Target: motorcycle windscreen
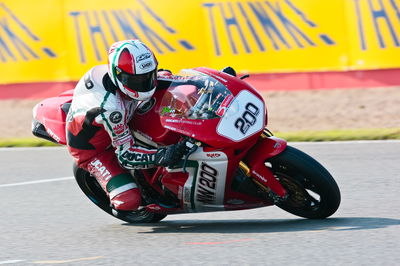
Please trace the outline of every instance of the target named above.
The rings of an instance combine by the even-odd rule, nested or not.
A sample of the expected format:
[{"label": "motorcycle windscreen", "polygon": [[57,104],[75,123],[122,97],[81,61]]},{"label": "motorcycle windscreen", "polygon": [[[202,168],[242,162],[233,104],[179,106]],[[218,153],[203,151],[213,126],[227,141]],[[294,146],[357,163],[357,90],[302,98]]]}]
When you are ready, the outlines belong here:
[{"label": "motorcycle windscreen", "polygon": [[183,70],[176,76],[174,81],[172,82],[164,96],[160,108],[160,112],[161,116],[165,116],[173,118],[196,119],[210,119],[222,117],[233,98],[232,94],[225,86],[215,79],[209,76],[199,72],[191,70]]}]

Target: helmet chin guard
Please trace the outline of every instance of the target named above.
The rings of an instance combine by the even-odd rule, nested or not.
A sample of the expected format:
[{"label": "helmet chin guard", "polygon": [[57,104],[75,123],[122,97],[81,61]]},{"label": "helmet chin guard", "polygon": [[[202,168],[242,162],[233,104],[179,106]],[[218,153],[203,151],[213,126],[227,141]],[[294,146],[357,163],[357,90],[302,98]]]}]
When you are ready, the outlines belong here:
[{"label": "helmet chin guard", "polygon": [[132,91],[128,89],[120,89],[122,92],[130,98],[134,99],[135,100],[141,101],[145,101],[151,98],[153,95],[155,91],[156,87],[155,87],[150,91],[146,92],[142,92],[138,93],[136,91]]},{"label": "helmet chin guard", "polygon": [[122,93],[135,100],[146,100],[152,97],[153,94],[157,85],[157,70],[158,62],[151,50],[139,40],[125,40],[114,43],[110,48],[108,55],[108,72],[112,82],[119,88]]}]

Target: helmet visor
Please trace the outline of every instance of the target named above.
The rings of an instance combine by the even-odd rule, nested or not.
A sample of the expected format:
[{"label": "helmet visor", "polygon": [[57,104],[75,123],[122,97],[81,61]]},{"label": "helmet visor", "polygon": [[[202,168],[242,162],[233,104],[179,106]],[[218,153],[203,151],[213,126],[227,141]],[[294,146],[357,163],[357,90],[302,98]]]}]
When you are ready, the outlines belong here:
[{"label": "helmet visor", "polygon": [[118,69],[117,75],[117,79],[126,87],[132,90],[139,92],[147,92],[153,90],[156,85],[157,75],[156,70],[143,74],[137,74],[133,75],[126,72],[121,69]]}]

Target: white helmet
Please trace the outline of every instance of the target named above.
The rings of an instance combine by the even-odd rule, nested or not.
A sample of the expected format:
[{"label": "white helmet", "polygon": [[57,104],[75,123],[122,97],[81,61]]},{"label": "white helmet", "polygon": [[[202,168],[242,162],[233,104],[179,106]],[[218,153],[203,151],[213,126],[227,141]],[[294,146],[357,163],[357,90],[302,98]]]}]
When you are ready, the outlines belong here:
[{"label": "white helmet", "polygon": [[110,47],[108,55],[108,72],[112,82],[126,95],[131,98],[137,100],[147,100],[153,96],[157,83],[157,70],[158,62],[151,50],[139,40],[123,40],[115,43]]}]

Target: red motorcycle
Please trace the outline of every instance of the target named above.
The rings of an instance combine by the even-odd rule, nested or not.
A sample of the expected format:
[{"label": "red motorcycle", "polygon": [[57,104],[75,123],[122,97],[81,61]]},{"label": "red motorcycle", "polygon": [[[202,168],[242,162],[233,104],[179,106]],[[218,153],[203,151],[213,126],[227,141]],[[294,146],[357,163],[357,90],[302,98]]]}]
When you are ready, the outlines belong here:
[{"label": "red motorcycle", "polygon": [[[216,211],[241,210],[275,205],[295,215],[313,219],[325,218],[335,213],[340,203],[340,191],[335,181],[327,170],[315,160],[303,152],[288,145],[285,140],[275,137],[267,128],[267,115],[264,100],[254,88],[243,80],[246,76],[240,78],[226,73],[206,68],[185,69],[169,80],[160,80],[159,87],[152,98],[138,105],[133,119],[134,125],[131,130],[138,142],[145,146],[154,148],[172,144],[186,138],[192,145],[190,151],[178,164],[171,167],[160,167],[132,171],[132,175],[136,180],[141,190],[144,206],[133,212],[118,212],[110,207],[110,201],[94,177],[85,170],[74,166],[74,174],[77,182],[81,189],[93,203],[111,215],[130,223],[158,222],[170,214]],[[34,108],[33,133],[37,136],[64,145],[66,144],[65,129],[65,121],[72,98],[73,91],[68,91],[56,97],[45,99]]]}]

